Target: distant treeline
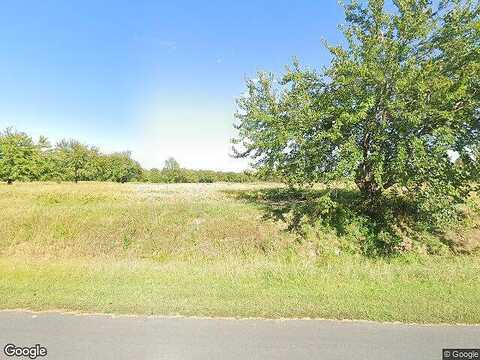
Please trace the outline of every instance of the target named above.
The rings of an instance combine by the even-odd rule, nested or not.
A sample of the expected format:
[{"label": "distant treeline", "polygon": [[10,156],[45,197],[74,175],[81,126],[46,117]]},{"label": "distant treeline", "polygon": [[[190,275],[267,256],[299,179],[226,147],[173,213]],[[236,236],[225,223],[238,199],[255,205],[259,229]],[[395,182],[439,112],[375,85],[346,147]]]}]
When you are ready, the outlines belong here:
[{"label": "distant treeline", "polygon": [[95,147],[87,145],[75,140],[62,140],[53,146],[44,136],[35,141],[27,134],[9,128],[0,133],[0,180],[9,183],[16,181],[100,181],[127,182],[136,181],[158,183],[201,183],[224,182],[244,182],[257,180],[254,175],[246,172],[242,173],[183,169],[174,158],[168,159],[162,169],[144,170],[139,163],[131,158],[131,153],[126,151],[107,154],[102,153]]},{"label": "distant treeline", "polygon": [[155,183],[202,183],[225,182],[246,182],[258,180],[253,174],[246,172],[239,173],[235,172],[225,172],[209,170],[194,170],[181,168],[178,162],[173,158],[169,158],[165,163],[163,169],[158,169],[154,168],[150,170],[144,170],[142,177],[143,181]]}]

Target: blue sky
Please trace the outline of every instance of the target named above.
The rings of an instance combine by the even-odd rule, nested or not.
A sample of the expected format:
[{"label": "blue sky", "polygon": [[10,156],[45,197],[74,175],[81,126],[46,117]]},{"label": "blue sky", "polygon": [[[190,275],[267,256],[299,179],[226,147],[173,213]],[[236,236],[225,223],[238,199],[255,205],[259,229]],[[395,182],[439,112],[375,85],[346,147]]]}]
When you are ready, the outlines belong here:
[{"label": "blue sky", "polygon": [[257,70],[282,71],[295,55],[305,65],[319,67],[328,63],[330,57],[321,44],[323,38],[334,44],[342,40],[337,25],[343,22],[343,12],[336,0],[284,1],[162,1],[42,0],[1,0],[0,8],[0,128],[11,126],[37,137],[40,133],[55,142],[62,138],[75,138],[106,151],[131,150],[134,158],[146,167],[161,167],[166,157],[173,156],[185,167],[236,170],[246,168],[246,162],[229,157],[235,99],[245,90],[245,78],[253,78]]}]

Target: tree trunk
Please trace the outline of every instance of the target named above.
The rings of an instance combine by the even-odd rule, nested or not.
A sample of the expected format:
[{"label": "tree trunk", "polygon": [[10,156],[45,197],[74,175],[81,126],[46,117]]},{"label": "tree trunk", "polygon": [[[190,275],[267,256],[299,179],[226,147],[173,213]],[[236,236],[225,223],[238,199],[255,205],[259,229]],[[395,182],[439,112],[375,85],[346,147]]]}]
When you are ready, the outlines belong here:
[{"label": "tree trunk", "polygon": [[370,201],[378,198],[381,193],[381,188],[377,182],[375,181],[371,162],[370,163],[369,159],[371,144],[371,134],[366,130],[363,136],[361,145],[363,154],[363,161],[358,165],[355,181],[363,196],[367,201]]},{"label": "tree trunk", "polygon": [[364,197],[369,200],[377,199],[381,192],[381,188],[374,179],[373,170],[372,172],[371,166],[366,163],[367,162],[362,162],[359,166],[357,170],[357,175],[355,180],[356,184]]},{"label": "tree trunk", "polygon": [[13,184],[13,180],[11,179],[7,179],[7,183],[8,185],[12,185]]}]

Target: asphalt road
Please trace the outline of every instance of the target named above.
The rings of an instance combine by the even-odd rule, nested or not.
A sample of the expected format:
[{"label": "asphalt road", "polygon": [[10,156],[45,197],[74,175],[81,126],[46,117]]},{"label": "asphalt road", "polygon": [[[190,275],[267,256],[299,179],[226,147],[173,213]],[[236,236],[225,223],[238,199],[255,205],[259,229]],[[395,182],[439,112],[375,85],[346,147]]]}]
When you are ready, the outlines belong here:
[{"label": "asphalt road", "polygon": [[427,326],[373,323],[369,322],[305,320],[239,320],[217,319],[173,318],[138,316],[124,316],[114,317],[99,315],[78,315],[54,313],[38,313],[2,311],[0,315],[0,342],[2,359],[21,359],[17,357],[7,357],[3,352],[5,344],[12,343],[19,347],[32,346],[38,343],[47,349],[47,356],[36,359],[103,359],[173,359],[296,359],[397,359],[401,360],[416,359],[442,359],[442,348],[480,348],[480,326]]}]

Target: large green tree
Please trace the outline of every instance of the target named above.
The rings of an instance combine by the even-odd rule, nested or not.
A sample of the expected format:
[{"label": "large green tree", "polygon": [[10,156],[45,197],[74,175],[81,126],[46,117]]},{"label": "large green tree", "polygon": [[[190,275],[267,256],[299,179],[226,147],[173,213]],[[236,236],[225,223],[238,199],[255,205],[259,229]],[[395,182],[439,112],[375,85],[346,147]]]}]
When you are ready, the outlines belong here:
[{"label": "large green tree", "polygon": [[24,133],[15,131],[12,129],[7,129],[0,133],[0,180],[5,181],[9,184],[12,184],[15,180],[24,181],[35,180],[38,174],[38,165],[39,151],[31,137]]},{"label": "large green tree", "polygon": [[[288,183],[301,184],[343,178],[353,179],[366,199],[376,199],[390,187],[442,206],[465,198],[478,176],[478,163],[480,136],[480,30],[478,1],[445,0],[438,2],[426,0],[393,0],[393,9],[382,0],[359,1],[345,4],[346,23],[343,28],[346,46],[328,46],[332,57],[330,65],[322,72],[302,68],[295,62],[277,83],[273,74],[260,73],[257,79],[248,81],[246,94],[238,100],[237,124],[238,136],[233,142],[236,156],[253,158],[256,168],[280,175]],[[454,166],[454,159],[461,158],[463,166]]]},{"label": "large green tree", "polygon": [[75,181],[73,182],[95,180],[98,175],[98,161],[99,153],[97,149],[84,144],[76,140],[62,140],[56,145],[55,152],[55,163],[62,180]]},{"label": "large green tree", "polygon": [[103,175],[101,177],[102,180],[113,181],[123,183],[140,179],[142,175],[143,171],[139,163],[132,159],[130,152],[120,152],[107,155],[104,155],[99,158],[101,171]]},{"label": "large green tree", "polygon": [[45,181],[53,180],[57,180],[61,178],[61,170],[57,164],[56,160],[58,160],[56,156],[55,150],[52,146],[49,140],[41,135],[36,145],[38,150],[36,160],[36,167],[38,175],[38,180]]},{"label": "large green tree", "polygon": [[171,157],[165,161],[162,173],[164,180],[169,183],[184,183],[188,182],[187,172],[183,169],[181,167],[177,160]]}]

